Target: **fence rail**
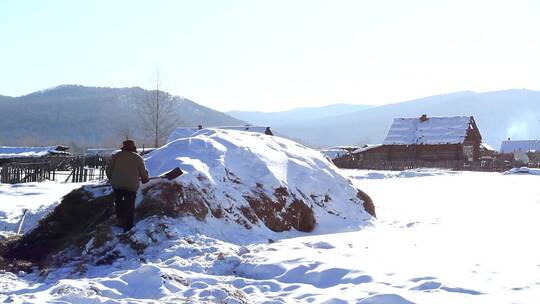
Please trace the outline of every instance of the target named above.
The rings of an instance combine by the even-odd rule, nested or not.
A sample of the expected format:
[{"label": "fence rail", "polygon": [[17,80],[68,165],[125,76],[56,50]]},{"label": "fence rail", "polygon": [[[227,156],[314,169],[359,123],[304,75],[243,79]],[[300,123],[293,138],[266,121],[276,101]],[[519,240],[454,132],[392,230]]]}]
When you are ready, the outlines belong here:
[{"label": "fence rail", "polygon": [[55,176],[55,170],[50,168],[48,164],[4,164],[0,169],[0,182],[3,183],[15,184],[17,183],[36,182],[40,182],[46,180],[54,180]]},{"label": "fence rail", "polygon": [[[41,182],[45,180],[49,180],[73,183],[102,180],[106,178],[105,170],[108,159],[103,158],[69,157],[64,157],[60,158],[57,157],[53,158],[40,158],[29,160],[18,160],[15,162],[0,164],[0,183],[6,183],[11,184],[33,182]],[[66,175],[67,171],[67,178],[63,179]]]},{"label": "fence rail", "polygon": [[448,169],[458,171],[478,171],[501,172],[508,170],[514,166],[515,164],[499,161],[486,161],[468,162],[461,160],[428,161],[416,160],[386,161],[362,160],[358,160],[348,156],[344,156],[333,160],[334,164],[340,168],[349,169],[389,170],[404,170],[420,168],[435,168]]},{"label": "fence rail", "polygon": [[101,180],[105,179],[105,167],[95,168],[87,167],[82,165],[74,167],[64,182],[70,182],[74,183],[79,182],[84,182],[97,180]]}]

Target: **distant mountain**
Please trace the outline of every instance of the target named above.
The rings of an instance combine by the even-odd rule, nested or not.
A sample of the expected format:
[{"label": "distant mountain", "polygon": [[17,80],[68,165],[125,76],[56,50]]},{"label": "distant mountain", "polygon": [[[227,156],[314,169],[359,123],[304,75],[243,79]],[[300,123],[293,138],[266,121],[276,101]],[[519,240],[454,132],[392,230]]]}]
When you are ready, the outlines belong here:
[{"label": "distant mountain", "polygon": [[[143,126],[140,122],[139,108],[142,100],[148,97],[151,92],[138,87],[128,88],[106,88],[88,87],[73,85],[65,85],[15,98],[1,96],[0,101],[0,145],[37,145],[60,144],[99,147],[117,147],[127,132],[131,134],[140,144],[153,142],[144,136]],[[175,104],[173,111],[178,126],[195,126],[199,124],[206,126],[231,125],[246,124],[225,114],[200,105],[188,99],[177,97],[172,97]]]},{"label": "distant mountain", "polygon": [[238,119],[257,125],[271,126],[275,128],[285,124],[300,123],[311,120],[340,115],[370,108],[372,106],[366,105],[340,104],[335,104],[333,105],[318,107],[305,107],[286,111],[274,112],[240,111],[233,111],[227,112],[227,114]]},{"label": "distant mountain", "polygon": [[[174,97],[176,104],[174,111],[179,126],[195,126],[199,124],[207,126],[238,125],[247,122],[262,125],[269,125],[276,134],[294,139],[306,144],[317,147],[341,145],[357,145],[382,142],[395,117],[418,117],[423,114],[430,116],[469,115],[474,116],[485,142],[498,149],[502,140],[508,137],[515,139],[540,139],[540,92],[528,90],[508,90],[484,93],[463,92],[434,96],[382,106],[350,105],[341,104],[315,108],[302,108],[289,111],[268,113],[258,112],[229,112],[236,118],[200,105],[188,99]],[[99,88],[68,85],[46,90],[19,97],[0,96],[0,145],[38,145],[61,144],[98,147],[118,147],[127,129],[140,144],[152,142],[144,137],[138,111],[141,100],[147,98],[151,92],[140,88]]]},{"label": "distant mountain", "polygon": [[395,117],[418,117],[423,114],[430,116],[469,115],[474,116],[484,140],[495,148],[499,149],[501,141],[509,137],[516,139],[535,139],[540,138],[540,92],[527,90],[508,90],[483,93],[463,92],[429,97],[398,103],[374,107],[342,115],[307,121],[300,123],[291,122],[275,128],[275,132],[294,138],[300,138],[305,143],[315,146],[358,145],[368,143],[381,143]]},{"label": "distant mountain", "polygon": [[10,100],[14,98],[12,97],[0,95],[0,102]]}]

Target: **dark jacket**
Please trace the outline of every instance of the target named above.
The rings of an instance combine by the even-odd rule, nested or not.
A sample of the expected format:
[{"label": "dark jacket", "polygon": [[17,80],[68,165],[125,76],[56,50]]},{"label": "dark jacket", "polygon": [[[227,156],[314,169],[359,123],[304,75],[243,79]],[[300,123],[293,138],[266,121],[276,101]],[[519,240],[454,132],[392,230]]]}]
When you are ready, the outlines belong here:
[{"label": "dark jacket", "polygon": [[135,192],[138,190],[141,179],[144,183],[148,181],[148,172],[141,156],[134,152],[128,151],[121,151],[115,154],[114,154],[106,169],[106,174],[114,189],[126,190]]}]

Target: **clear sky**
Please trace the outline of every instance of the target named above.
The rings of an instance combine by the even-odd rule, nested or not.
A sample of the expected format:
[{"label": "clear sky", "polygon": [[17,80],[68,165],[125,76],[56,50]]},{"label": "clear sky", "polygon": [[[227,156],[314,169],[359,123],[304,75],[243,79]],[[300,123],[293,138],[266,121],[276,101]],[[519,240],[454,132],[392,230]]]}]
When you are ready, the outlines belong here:
[{"label": "clear sky", "polygon": [[0,95],[18,96],[62,84],[118,87],[139,86],[150,89],[156,69],[160,70],[165,90],[219,110],[235,109],[272,111],[304,106],[316,106],[337,103],[380,104],[463,90],[485,91],[515,88],[540,89],[540,0],[487,1],[385,0],[362,1],[328,0],[282,0],[149,1],[1,0],[0,8]]}]

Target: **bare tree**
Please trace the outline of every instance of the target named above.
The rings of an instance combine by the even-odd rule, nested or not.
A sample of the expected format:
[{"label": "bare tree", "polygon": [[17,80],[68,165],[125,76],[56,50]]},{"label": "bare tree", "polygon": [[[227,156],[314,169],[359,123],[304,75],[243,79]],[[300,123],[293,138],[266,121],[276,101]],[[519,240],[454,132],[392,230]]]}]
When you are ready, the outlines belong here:
[{"label": "bare tree", "polygon": [[135,130],[134,129],[130,123],[127,124],[122,126],[118,129],[118,133],[124,140],[133,139],[135,134]]},{"label": "bare tree", "polygon": [[158,70],[155,79],[155,90],[149,91],[146,97],[142,101],[139,108],[140,112],[142,127],[148,138],[152,139],[155,147],[159,147],[161,143],[163,143],[172,130],[177,126],[179,121],[177,112],[175,108],[178,102],[175,98],[168,93],[162,91],[162,82],[161,75]]}]

